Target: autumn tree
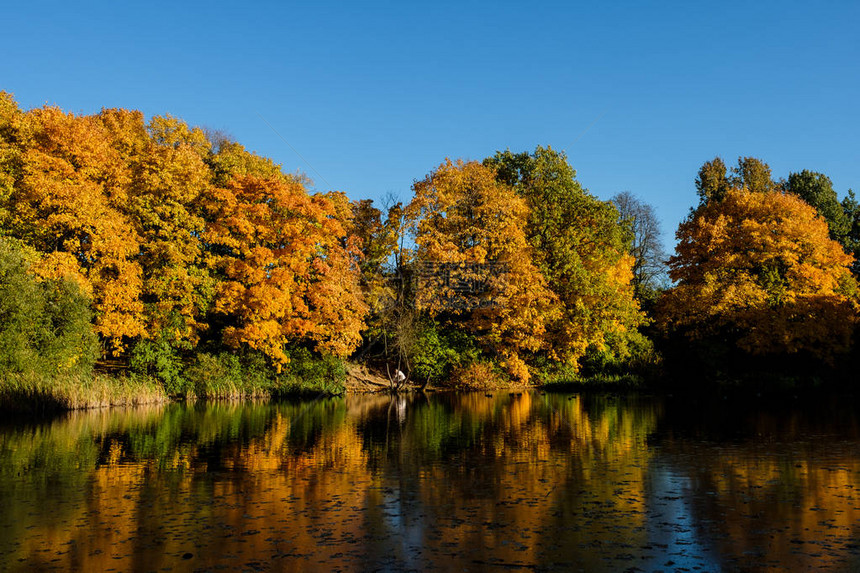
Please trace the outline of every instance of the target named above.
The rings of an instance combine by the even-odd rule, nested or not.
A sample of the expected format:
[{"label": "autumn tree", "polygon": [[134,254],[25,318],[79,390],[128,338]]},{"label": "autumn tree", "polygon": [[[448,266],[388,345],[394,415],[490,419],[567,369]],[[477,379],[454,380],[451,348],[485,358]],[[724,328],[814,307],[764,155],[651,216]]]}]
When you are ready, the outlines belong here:
[{"label": "autumn tree", "polygon": [[136,258],[143,271],[142,298],[145,304],[146,328],[145,338],[160,340],[172,346],[180,346],[187,350],[193,347],[206,325],[204,319],[212,299],[214,285],[205,264],[200,237],[204,230],[201,201],[210,188],[210,170],[204,161],[209,151],[208,142],[199,129],[189,128],[184,122],[168,116],[154,118],[145,126],[141,112],[121,110],[103,110],[99,117],[109,133],[111,145],[121,154],[130,171],[130,176],[123,210],[141,238],[140,250]]},{"label": "autumn tree", "polygon": [[224,187],[229,184],[231,180],[237,177],[250,176],[261,178],[269,178],[285,181],[289,179],[307,183],[300,175],[287,175],[281,170],[281,166],[272,160],[247,151],[242,145],[225,137],[209,135],[216,141],[208,143],[213,152],[207,156],[207,163],[210,168],[213,185],[217,187]]},{"label": "autumn tree", "polygon": [[17,133],[24,112],[20,110],[12,95],[0,90],[0,229],[7,229],[11,223],[9,209],[16,182],[21,178],[23,148],[19,145]]},{"label": "autumn tree", "polygon": [[643,202],[627,190],[614,196],[611,200],[618,210],[621,222],[628,227],[630,234],[630,254],[634,257],[632,282],[638,299],[648,298],[660,288],[667,269],[659,222],[652,206]]},{"label": "autumn tree", "polygon": [[143,305],[141,299],[142,273],[136,257],[140,249],[140,237],[123,211],[131,174],[120,153],[111,144],[111,139],[105,126],[97,116],[74,116],[51,106],[17,114],[4,127],[5,157],[14,165],[4,171],[7,193],[4,198],[7,232],[45,254],[34,270],[44,278],[67,278],[77,282],[86,295],[92,296],[95,313],[95,328],[114,352],[121,352],[129,340],[144,333]]},{"label": "autumn tree", "polygon": [[637,336],[636,329],[645,320],[634,298],[633,273],[634,257],[629,254],[628,234],[620,223],[618,210],[609,202],[601,201],[582,188],[564,154],[548,148],[538,147],[533,154],[525,153],[499,152],[484,163],[497,171],[497,177],[500,182],[513,187],[525,201],[527,208],[526,235],[537,265],[555,296],[555,310],[549,314],[548,327],[549,354],[552,358],[575,368],[590,346],[602,352],[611,342],[621,354],[626,352],[628,336]]},{"label": "autumn tree", "polygon": [[[476,335],[487,350],[500,356],[507,372],[522,380],[527,380],[529,374],[524,359],[526,355],[544,347],[544,328],[554,305],[554,298],[538,268],[532,262],[533,254],[525,234],[528,212],[527,204],[512,189],[495,178],[495,171],[476,162],[448,161],[413,186],[415,196],[405,212],[416,244],[416,258],[419,286],[415,295],[416,306],[431,316],[454,320]],[[460,284],[471,288],[459,289]]]},{"label": "autumn tree", "polygon": [[850,214],[843,208],[832,185],[832,181],[826,175],[806,170],[796,173],[790,173],[785,185],[785,191],[796,195],[815,208],[827,223],[831,239],[840,243],[847,252],[853,253],[855,247],[850,240],[852,222],[849,218]]},{"label": "autumn tree", "polygon": [[678,228],[676,254],[670,260],[670,277],[678,284],[664,296],[662,315],[665,327],[694,340],[708,339],[724,341],[750,354],[791,354],[803,351],[825,359],[847,349],[858,315],[857,284],[847,269],[852,260],[835,241],[831,240],[826,222],[817,216],[816,210],[796,196],[773,191],[756,193],[743,189],[727,191],[723,201],[704,204]]},{"label": "autumn tree", "polygon": [[695,182],[701,205],[713,201],[721,201],[732,188],[744,188],[753,192],[768,192],[774,189],[775,185],[772,179],[770,167],[759,159],[752,157],[738,157],[737,165],[729,169],[719,156],[712,160],[702,164]]},{"label": "autumn tree", "polygon": [[358,345],[366,307],[361,298],[355,252],[358,246],[350,241],[345,229],[346,222],[339,217],[350,209],[337,203],[344,198],[308,195],[300,181],[282,176],[263,178],[252,175],[235,176],[223,187],[214,189],[207,201],[207,227],[203,237],[207,247],[210,265],[221,279],[216,295],[215,310],[228,318],[223,332],[224,342],[233,347],[246,345],[267,355],[278,365],[290,361],[283,348],[289,343],[308,342],[318,350],[344,356]]}]

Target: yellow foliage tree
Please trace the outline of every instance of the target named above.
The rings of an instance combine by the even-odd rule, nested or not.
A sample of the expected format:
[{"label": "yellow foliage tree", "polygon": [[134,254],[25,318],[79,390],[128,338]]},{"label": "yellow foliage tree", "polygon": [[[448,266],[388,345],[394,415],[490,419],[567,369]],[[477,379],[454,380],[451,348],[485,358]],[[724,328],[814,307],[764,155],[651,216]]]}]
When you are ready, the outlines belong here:
[{"label": "yellow foliage tree", "polygon": [[[502,355],[507,372],[524,381],[528,379],[528,371],[523,358],[524,353],[540,349],[544,342],[545,326],[554,297],[546,287],[543,277],[532,261],[532,254],[524,230],[528,214],[526,203],[509,187],[497,181],[494,170],[479,163],[447,160],[423,180],[413,186],[415,197],[407,208],[407,217],[415,237],[419,287],[415,293],[416,306],[432,316],[447,315],[464,324],[488,350]],[[483,291],[469,287],[474,284],[485,285]]]},{"label": "yellow foliage tree", "polygon": [[237,176],[223,188],[216,188],[207,202],[208,222],[204,237],[210,252],[210,265],[223,275],[215,300],[215,310],[228,316],[232,322],[223,332],[225,342],[234,347],[245,344],[264,353],[281,365],[289,362],[283,346],[291,342],[311,341],[317,350],[344,356],[355,349],[359,343],[366,308],[361,298],[355,245],[350,241],[340,214],[349,212],[348,203],[340,196],[309,196],[300,182],[289,177],[263,178],[252,176]]},{"label": "yellow foliage tree", "polygon": [[140,237],[122,210],[131,176],[128,166],[111,143],[108,131],[97,116],[74,116],[51,106],[17,115],[8,135],[18,150],[18,169],[13,172],[14,190],[7,198],[8,218],[6,224],[12,234],[24,240],[45,255],[36,269],[44,277],[66,276],[75,280],[93,297],[96,330],[108,343],[114,352],[121,351],[127,339],[141,335],[144,330],[141,269],[135,258],[140,249]]},{"label": "yellow foliage tree", "polygon": [[829,238],[827,224],[814,209],[795,196],[772,191],[755,193],[737,189],[727,191],[723,200],[706,202],[678,229],[676,255],[670,259],[670,277],[678,283],[663,298],[661,315],[665,328],[686,332],[690,338],[726,336],[741,349],[753,354],[790,353],[806,351],[823,358],[847,349],[858,317],[857,285],[848,268],[854,258],[845,253],[839,244]]},{"label": "yellow foliage tree", "polygon": [[188,345],[197,341],[199,331],[207,328],[202,318],[207,310],[214,286],[205,265],[200,237],[206,226],[198,203],[210,187],[210,171],[203,159],[208,156],[209,145],[201,130],[190,128],[182,121],[169,117],[154,117],[146,127],[141,112],[121,110],[103,110],[99,117],[111,135],[111,143],[131,172],[124,210],[141,238],[140,251],[137,258],[144,275],[142,294],[146,307],[146,334],[153,337],[158,336]]},{"label": "yellow foliage tree", "polygon": [[574,370],[590,348],[623,356],[629,354],[633,342],[641,340],[637,328],[646,321],[634,296],[633,277],[634,258],[629,254],[629,241],[626,230],[619,222],[619,213],[612,203],[601,201],[582,188],[564,153],[538,146],[534,153],[500,152],[483,162],[496,170],[497,178],[515,189],[526,201],[529,210],[526,235],[534,253],[534,260],[556,298],[556,307],[547,326],[548,356]]}]

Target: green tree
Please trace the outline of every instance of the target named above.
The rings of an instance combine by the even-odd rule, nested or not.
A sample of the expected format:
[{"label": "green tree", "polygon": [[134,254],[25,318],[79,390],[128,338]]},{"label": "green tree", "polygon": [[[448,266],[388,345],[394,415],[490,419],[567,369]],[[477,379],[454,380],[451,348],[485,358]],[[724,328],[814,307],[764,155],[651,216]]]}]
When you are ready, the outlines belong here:
[{"label": "green tree", "polygon": [[831,239],[840,243],[847,252],[852,253],[854,247],[849,238],[853,221],[849,220],[849,214],[840,202],[829,178],[823,174],[806,170],[796,173],[790,173],[785,186],[785,190],[796,195],[815,208],[826,221],[828,226]]},{"label": "green tree", "polygon": [[704,163],[700,169],[695,182],[701,205],[714,201],[722,201],[730,189],[744,188],[752,192],[770,192],[776,187],[772,180],[770,167],[759,159],[752,157],[739,157],[737,165],[728,170],[726,165],[720,157],[716,157],[712,160]]},{"label": "green tree", "polygon": [[846,241],[855,257],[855,262],[852,266],[855,275],[860,274],[860,264],[856,259],[860,258],[860,205],[857,201],[853,191],[849,189],[846,196],[841,203],[842,208],[848,223],[848,236]]},{"label": "green tree", "polygon": [[496,169],[498,180],[513,187],[527,201],[528,209],[527,238],[534,251],[535,260],[557,300],[556,312],[548,327],[547,335],[552,358],[575,367],[590,345],[602,351],[612,339],[624,342],[624,332],[634,332],[645,320],[634,297],[632,278],[633,257],[629,253],[630,244],[627,230],[619,221],[619,213],[612,203],[599,200],[581,187],[565,155],[550,148],[537,147],[534,153],[497,152],[495,156],[485,160],[485,164]]},{"label": "green tree", "polygon": [[771,176],[771,170],[768,164],[754,157],[739,157],[737,166],[732,169],[731,187],[736,188],[743,188],[755,193],[766,193],[774,190],[775,186]]},{"label": "green tree", "polygon": [[698,173],[695,183],[701,205],[713,201],[721,201],[725,196],[731,186],[727,173],[727,168],[721,157],[716,157],[712,160],[704,163]]},{"label": "green tree", "polygon": [[76,283],[62,279],[39,280],[30,270],[33,263],[38,260],[39,254],[19,241],[0,236],[0,377],[21,374],[52,377],[52,375],[72,373],[90,373],[98,352],[98,342],[91,323],[93,317],[89,301],[80,291]]},{"label": "green tree", "polygon": [[[534,264],[524,229],[528,212],[526,202],[509,187],[495,178],[495,170],[474,162],[452,162],[448,160],[424,179],[413,184],[415,196],[405,212],[416,243],[416,262],[430,267],[430,271],[420,278],[415,295],[415,306],[432,317],[442,316],[460,324],[474,334],[488,352],[501,356],[503,365],[509,374],[524,381],[530,376],[524,359],[528,353],[541,349],[544,344],[544,325],[554,297],[547,289],[544,278]],[[481,283],[486,289],[459,288],[455,283],[466,285]]]}]

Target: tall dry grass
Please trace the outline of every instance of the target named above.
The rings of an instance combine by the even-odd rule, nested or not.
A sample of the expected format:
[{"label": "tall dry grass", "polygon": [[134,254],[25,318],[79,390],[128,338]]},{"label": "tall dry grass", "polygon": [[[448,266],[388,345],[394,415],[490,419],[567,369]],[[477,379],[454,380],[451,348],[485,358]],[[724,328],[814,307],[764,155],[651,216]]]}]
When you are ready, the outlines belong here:
[{"label": "tall dry grass", "polygon": [[129,406],[167,401],[168,397],[161,385],[147,378],[127,375],[108,375],[101,373],[94,373],[90,375],[63,375],[51,377],[30,373],[9,375],[0,381],[0,409],[7,411],[26,412],[39,412],[120,406]]}]

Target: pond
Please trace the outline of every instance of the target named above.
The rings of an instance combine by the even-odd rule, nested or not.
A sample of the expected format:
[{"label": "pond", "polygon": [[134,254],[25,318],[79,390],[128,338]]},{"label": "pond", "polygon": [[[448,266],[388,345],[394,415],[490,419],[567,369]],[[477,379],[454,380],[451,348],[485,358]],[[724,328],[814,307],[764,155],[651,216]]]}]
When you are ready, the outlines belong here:
[{"label": "pond", "polygon": [[711,571],[860,570],[860,429],[853,400],[792,401],[780,404],[624,396],[495,392],[396,396],[370,395],[275,403],[174,404],[126,410],[77,412],[49,421],[0,425],[0,571],[190,571],[222,569],[256,571],[552,571]]}]

